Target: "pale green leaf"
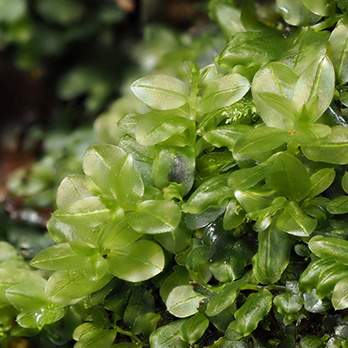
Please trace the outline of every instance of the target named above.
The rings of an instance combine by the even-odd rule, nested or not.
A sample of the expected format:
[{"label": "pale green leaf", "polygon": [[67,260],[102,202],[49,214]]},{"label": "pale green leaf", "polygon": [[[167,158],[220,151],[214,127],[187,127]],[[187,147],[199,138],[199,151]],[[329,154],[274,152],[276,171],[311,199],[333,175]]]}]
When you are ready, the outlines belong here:
[{"label": "pale green leaf", "polygon": [[181,211],[178,205],[171,201],[165,201],[149,200],[138,204],[135,211],[127,214],[126,218],[130,226],[136,231],[141,233],[152,234],[168,232],[171,232],[175,230],[179,224],[181,219]]},{"label": "pale green leaf", "polygon": [[84,271],[80,269],[78,270],[69,270],[57,271],[52,274],[48,280],[46,288],[46,295],[48,300],[63,306],[76,303],[86,296],[101,289],[103,287],[112,279],[112,275],[108,273],[100,279],[97,278],[94,280],[87,278]]},{"label": "pale green leaf", "polygon": [[256,128],[245,134],[240,137],[235,144],[234,149],[233,148],[234,153],[249,154],[269,151],[277,148],[286,142],[291,139],[291,135],[287,131],[280,129],[269,127],[259,127],[261,128]]},{"label": "pale green leaf", "polygon": [[165,110],[178,108],[183,105],[188,101],[189,90],[184,82],[174,77],[160,74],[155,75],[150,75],[136,80],[131,86],[133,93],[142,101],[147,105],[152,108],[161,110]]},{"label": "pale green leaf", "polygon": [[113,249],[109,255],[109,268],[111,273],[115,276],[126,281],[135,282],[143,281],[153,277],[162,271],[164,267],[164,256],[162,248],[155,242],[145,240],[141,240],[130,244],[121,249]]},{"label": "pale green leaf", "polygon": [[348,285],[348,278],[346,277],[345,277],[337,283],[333,291],[331,300],[335,310],[342,310],[348,308],[348,291],[347,293]]},{"label": "pale green leaf", "polygon": [[317,96],[319,97],[318,101],[317,112],[312,115],[312,122],[316,121],[325,111],[331,103],[334,94],[335,82],[335,73],[333,65],[331,61],[326,55],[317,60],[313,61],[300,77],[295,86],[293,100],[300,106],[308,103],[311,98]]},{"label": "pale green leaf", "polygon": [[286,98],[292,100],[294,88],[297,82],[299,77],[292,68],[284,64],[275,62],[266,65],[259,70],[255,75],[252,85],[252,92],[254,100],[263,120],[267,126],[283,129],[291,130],[292,126],[291,120],[273,107],[272,107],[258,94],[267,92],[275,94]]},{"label": "pale green leaf", "polygon": [[181,133],[191,125],[192,125],[192,121],[184,117],[174,114],[162,113],[151,111],[141,117],[137,124],[136,131],[136,139],[140,144],[150,146],[155,145],[166,140],[172,136]]},{"label": "pale green leaf", "polygon": [[331,128],[331,133],[328,137],[323,140],[312,145],[303,146],[301,147],[304,154],[307,158],[313,161],[320,162],[324,162],[336,164],[348,164],[348,129],[343,126],[335,126]]},{"label": "pale green leaf", "polygon": [[200,301],[205,297],[195,292],[190,285],[183,285],[175,288],[170,292],[167,298],[166,302],[166,306],[169,312],[177,317],[182,318],[188,317],[196,313],[198,309]]},{"label": "pale green leaf", "polygon": [[332,32],[329,41],[328,51],[328,55],[332,61],[339,84],[345,84],[348,80],[348,27],[346,23],[343,20]]},{"label": "pale green leaf", "polygon": [[250,87],[249,81],[244,77],[236,73],[232,73],[219,78],[208,84],[204,91],[202,95],[201,100],[198,106],[198,111],[206,113],[232,104],[236,102],[242,98],[246,94]]},{"label": "pale green leaf", "polygon": [[72,249],[69,243],[63,243],[61,244],[57,244],[43,250],[33,258],[30,264],[35,267],[43,269],[54,270],[63,270],[74,269],[79,268],[84,266],[88,258],[84,255],[78,254]]}]

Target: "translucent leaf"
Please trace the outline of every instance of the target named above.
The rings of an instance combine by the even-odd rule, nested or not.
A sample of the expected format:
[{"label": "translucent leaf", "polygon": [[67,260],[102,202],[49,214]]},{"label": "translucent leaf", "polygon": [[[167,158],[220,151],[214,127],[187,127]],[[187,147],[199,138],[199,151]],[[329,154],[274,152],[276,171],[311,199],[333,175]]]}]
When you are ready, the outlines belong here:
[{"label": "translucent leaf", "polygon": [[195,342],[202,337],[209,325],[209,320],[203,315],[199,313],[196,313],[196,314],[181,326],[179,333],[181,339],[191,344]]},{"label": "translucent leaf", "polygon": [[69,243],[63,243],[55,245],[43,250],[33,258],[30,264],[35,267],[43,269],[54,270],[63,270],[74,269],[78,268],[83,267],[88,259],[87,256],[82,255],[75,252],[71,247]]},{"label": "translucent leaf", "polygon": [[324,258],[332,258],[336,260],[336,261],[345,265],[348,265],[348,241],[338,238],[331,238],[318,235],[314,237],[310,240],[308,245],[311,251],[318,256]]},{"label": "translucent leaf", "polygon": [[158,328],[151,334],[150,339],[150,346],[158,348],[189,348],[189,343],[182,340],[179,335],[179,331],[181,327],[187,320],[183,319],[179,320],[173,321],[166,325]]},{"label": "translucent leaf", "polygon": [[336,311],[337,310],[342,310],[348,308],[348,294],[347,290],[348,286],[348,278],[346,277],[345,277],[337,283],[333,291],[332,296],[332,303]]},{"label": "translucent leaf", "polygon": [[306,27],[302,29],[299,35],[295,37],[292,47],[287,51],[281,61],[291,67],[297,74],[301,75],[314,60],[317,60],[321,57],[326,53],[328,39],[330,34],[326,31],[315,32],[310,27]]},{"label": "translucent leaf", "polygon": [[321,18],[311,13],[305,6],[301,0],[277,0],[276,2],[285,21],[291,25],[296,26],[304,26],[315,23]]},{"label": "translucent leaf", "polygon": [[95,196],[88,188],[85,181],[85,176],[81,175],[69,175],[62,181],[58,188],[57,195],[57,200],[56,198],[58,208],[60,208],[67,204],[73,203],[85,198]]},{"label": "translucent leaf", "polygon": [[268,290],[265,289],[257,293],[253,293],[248,296],[246,302],[236,311],[235,316],[236,320],[231,323],[228,328],[226,332],[226,337],[233,340],[250,335],[257,327],[259,323],[270,310],[272,306],[272,302],[273,296]]},{"label": "translucent leaf", "polygon": [[293,126],[293,122],[297,117],[298,113],[298,106],[294,101],[287,98],[281,95],[278,95],[274,93],[264,92],[262,92],[258,94],[268,105],[270,107],[284,116],[288,119],[289,125]]},{"label": "translucent leaf", "polygon": [[84,272],[81,270],[71,270],[57,271],[51,275],[47,283],[46,290],[46,295],[49,301],[64,306],[76,303],[84,297],[99,290],[107,284],[112,279],[112,275],[108,273],[104,276],[102,278],[93,280],[85,276]]},{"label": "translucent leaf", "polygon": [[200,88],[205,87],[210,83],[216,79],[217,75],[217,70],[215,65],[213,64],[212,64],[204,67],[199,70],[199,76],[198,81]]},{"label": "translucent leaf", "polygon": [[257,281],[263,284],[272,284],[277,282],[288,265],[292,243],[290,236],[276,228],[275,224],[271,224],[266,230],[258,233],[258,251],[253,258],[253,269],[254,275]]},{"label": "translucent leaf", "polygon": [[[54,212],[52,216],[54,218],[58,221],[73,227],[73,233],[81,239],[94,245],[97,235],[94,230],[101,224],[109,219],[110,213],[109,209],[105,207],[97,197],[89,197],[73,203],[65,205]],[[65,234],[64,225],[61,225],[62,233]]]},{"label": "translucent leaf", "polygon": [[290,202],[283,212],[278,216],[276,223],[277,226],[280,230],[296,236],[302,237],[306,237],[310,235],[315,229],[317,225],[317,220],[308,216],[298,205],[296,202]]},{"label": "translucent leaf", "polygon": [[232,73],[224,76],[215,80],[209,84],[207,86],[204,90],[199,104],[197,110],[205,113],[210,112],[214,110],[219,109],[232,104],[236,102],[242,98],[246,94],[250,87],[249,81],[243,76],[236,73]]},{"label": "translucent leaf", "polygon": [[150,186],[154,186],[152,175],[152,165],[155,154],[153,150],[153,147],[149,146],[144,146],[138,143],[134,137],[126,136],[121,139],[119,143],[119,147],[123,149],[126,153],[131,154],[134,160],[134,164],[137,169],[141,175],[142,179],[143,179],[144,185]]},{"label": "translucent leaf", "polygon": [[144,184],[140,174],[134,164],[134,161],[132,155],[127,155],[121,160],[117,167],[112,171],[110,184],[112,191],[116,194],[118,202],[122,205],[128,203],[132,203],[138,200],[143,196],[144,192]]},{"label": "translucent leaf", "polygon": [[332,61],[333,65],[335,69],[336,77],[340,84],[345,84],[348,80],[348,54],[347,56],[348,50],[348,27],[344,21],[341,21],[332,32],[329,41],[328,51],[328,55]]},{"label": "translucent leaf", "polygon": [[180,318],[184,318],[190,316],[194,314],[198,311],[199,304],[202,299],[204,299],[204,296],[198,294],[194,291],[190,285],[183,285],[175,288],[170,292],[167,298],[166,302],[166,306],[169,312],[175,316]]},{"label": "translucent leaf", "polygon": [[167,277],[163,282],[161,285],[160,290],[160,294],[163,301],[166,302],[166,300],[169,294],[175,287],[183,285],[188,285],[191,280],[191,279],[187,270],[186,267],[174,266],[174,272]]},{"label": "translucent leaf", "polygon": [[122,249],[116,249],[111,251],[108,258],[110,272],[115,276],[126,281],[135,282],[143,281],[153,277],[162,271],[164,267],[164,256],[162,248],[155,242],[145,240],[141,240],[128,245]]},{"label": "translucent leaf", "polygon": [[136,231],[141,233],[154,234],[158,233],[171,232],[175,230],[181,221],[181,211],[178,205],[171,201],[165,201],[149,200],[138,204],[135,211],[126,215],[126,218],[130,226]]},{"label": "translucent leaf", "polygon": [[131,86],[133,93],[142,101],[147,105],[152,108],[161,110],[165,110],[178,108],[183,105],[188,101],[189,90],[184,82],[174,77],[165,75],[157,74],[159,75],[150,75],[136,80]]},{"label": "translucent leaf", "polygon": [[308,194],[310,192],[311,186],[310,178],[305,166],[303,165],[301,161],[289,153],[283,152],[278,155],[275,159],[274,163],[270,177],[271,182],[277,191],[279,195],[284,196],[296,201],[299,201],[305,198]]},{"label": "translucent leaf", "polygon": [[107,249],[112,249],[117,248],[121,249],[130,244],[141,238],[143,234],[137,232],[132,229],[128,223],[125,218],[123,220],[110,224],[102,233],[101,241],[102,246]]},{"label": "translucent leaf", "polygon": [[299,106],[307,103],[312,97],[317,96],[320,98],[318,100],[317,113],[312,115],[312,122],[316,121],[325,111],[331,103],[334,94],[335,82],[335,73],[333,65],[331,61],[327,56],[322,56],[319,60],[313,61],[300,77],[295,87],[293,99]]},{"label": "translucent leaf", "polygon": [[20,269],[4,268],[0,270],[0,302],[7,302],[7,299],[5,295],[5,291],[10,287],[14,285],[23,283],[28,284],[36,284],[40,287],[44,288],[46,284],[46,280],[43,278],[36,272],[25,269]]},{"label": "translucent leaf", "polygon": [[64,308],[55,308],[51,305],[47,308],[37,310],[39,311],[30,312],[24,311],[19,314],[16,318],[17,323],[21,326],[25,328],[37,329],[41,330],[46,324],[51,324],[56,322],[63,318],[66,312]]},{"label": "translucent leaf", "polygon": [[47,303],[45,295],[44,287],[35,284],[27,283],[20,284],[14,285],[7,289],[5,293],[8,300],[18,311],[32,312],[36,310],[38,311],[42,308],[46,307],[48,303]]},{"label": "translucent leaf", "polygon": [[310,191],[308,195],[309,198],[314,197],[318,195],[330,187],[330,186],[334,180],[336,173],[334,169],[332,168],[324,168],[319,170],[310,177],[311,184],[312,186]]},{"label": "translucent leaf", "polygon": [[111,194],[110,189],[110,175],[112,169],[119,164],[121,160],[126,154],[121,148],[111,145],[106,145],[103,144],[99,145],[94,145],[88,148],[84,156],[83,161],[83,169],[86,174],[90,176],[96,185],[106,194]]},{"label": "translucent leaf", "polygon": [[216,59],[218,64],[226,68],[231,69],[238,65],[242,65],[248,67],[257,66],[261,66],[271,61],[279,59],[285,50],[286,41],[281,36],[277,37],[273,34],[269,34],[261,31],[254,30],[252,31],[240,32],[233,35],[226,47]]},{"label": "translucent leaf", "polygon": [[313,161],[320,162],[324,162],[336,164],[348,164],[348,129],[343,126],[335,126],[331,128],[331,134],[327,138],[322,141],[312,145],[303,146],[301,147],[304,154],[307,158]]},{"label": "translucent leaf", "polygon": [[136,128],[136,139],[140,144],[149,146],[157,144],[166,140],[175,134],[181,133],[186,129],[192,125],[192,121],[188,119],[178,115],[165,113],[161,113],[153,111],[142,116],[139,121]]},{"label": "translucent leaf", "polygon": [[291,139],[291,135],[287,131],[275,128],[269,127],[260,127],[253,130],[241,136],[237,141],[233,149],[234,153],[248,154],[251,153],[264,152],[275,149],[286,142]]},{"label": "translucent leaf", "polygon": [[312,12],[320,16],[329,16],[331,11],[330,12],[331,9],[330,8],[333,3],[333,1],[327,0],[302,0],[302,1],[307,8]]}]

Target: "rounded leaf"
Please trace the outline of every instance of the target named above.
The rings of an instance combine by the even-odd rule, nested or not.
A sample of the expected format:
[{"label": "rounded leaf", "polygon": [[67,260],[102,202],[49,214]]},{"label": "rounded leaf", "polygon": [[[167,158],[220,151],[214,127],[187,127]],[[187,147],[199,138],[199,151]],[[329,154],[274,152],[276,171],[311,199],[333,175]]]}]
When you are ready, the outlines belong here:
[{"label": "rounded leaf", "polygon": [[109,269],[112,274],[121,279],[132,282],[140,282],[152,278],[163,270],[164,266],[165,260],[162,248],[155,242],[145,240],[141,240],[133,243],[121,249],[112,250],[109,256]]},{"label": "rounded leaf", "polygon": [[337,310],[342,310],[348,308],[348,290],[347,292],[348,286],[348,278],[346,277],[337,282],[332,294],[332,303],[336,311]]},{"label": "rounded leaf", "polygon": [[284,129],[291,129],[291,121],[284,115],[269,105],[264,99],[258,95],[266,92],[285,97],[291,100],[293,96],[293,91],[299,77],[292,68],[284,64],[275,62],[268,64],[260,69],[255,75],[252,85],[252,92],[254,100],[263,120],[267,126]]},{"label": "rounded leaf", "polygon": [[127,214],[126,217],[129,224],[134,230],[141,233],[152,234],[168,232],[171,232],[175,230],[179,224],[181,220],[181,211],[178,205],[170,201],[165,201],[149,200],[138,204],[134,212]]},{"label": "rounded leaf", "polygon": [[209,321],[205,316],[200,313],[196,313],[196,314],[181,326],[179,333],[181,339],[191,344],[195,342],[202,337],[209,325]]},{"label": "rounded leaf", "polygon": [[172,136],[172,135],[181,133],[191,125],[192,121],[188,119],[178,115],[172,114],[167,114],[153,111],[146,114],[141,117],[137,124],[136,131],[136,139],[140,144],[148,146],[155,145],[166,140]]},{"label": "rounded leaf", "polygon": [[315,60],[304,72],[300,77],[295,86],[293,100],[300,106],[306,104],[312,97],[319,96],[318,100],[317,111],[311,121],[314,122],[322,115],[329,106],[333,98],[335,86],[335,73],[333,65],[330,59],[325,55],[318,60]]},{"label": "rounded leaf", "polygon": [[250,87],[249,81],[243,76],[236,73],[232,73],[219,78],[207,85],[202,95],[201,100],[198,106],[198,111],[205,113],[211,112],[211,111],[225,107],[234,103],[241,99],[248,91]]},{"label": "rounded leaf", "polygon": [[184,318],[195,314],[198,310],[199,305],[201,300],[205,297],[194,292],[194,291],[190,285],[183,285],[175,288],[170,292],[167,298],[166,305],[169,312],[179,318]]},{"label": "rounded leaf", "polygon": [[184,82],[172,76],[158,74],[156,75],[150,75],[136,80],[131,86],[133,93],[143,102],[150,107],[159,110],[166,110],[178,108],[187,102],[189,94],[189,90]]}]

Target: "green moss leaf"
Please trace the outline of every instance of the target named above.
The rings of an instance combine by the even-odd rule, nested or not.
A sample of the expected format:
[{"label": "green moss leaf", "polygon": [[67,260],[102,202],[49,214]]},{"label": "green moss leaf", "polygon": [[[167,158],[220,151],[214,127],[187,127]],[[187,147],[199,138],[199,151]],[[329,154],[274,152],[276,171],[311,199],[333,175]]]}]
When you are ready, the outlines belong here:
[{"label": "green moss leaf", "polygon": [[236,73],[231,74],[219,78],[207,85],[202,95],[201,100],[198,106],[198,111],[206,113],[214,110],[219,109],[232,104],[236,102],[242,98],[248,91],[250,87],[249,81],[243,76]]},{"label": "green moss leaf", "polygon": [[133,93],[148,106],[155,109],[162,110],[175,109],[185,104],[188,100],[189,90],[184,82],[174,77],[159,74],[157,75],[150,75],[136,80],[131,86]]},{"label": "green moss leaf", "polygon": [[117,277],[131,282],[137,282],[146,280],[152,278],[163,270],[164,266],[164,256],[162,248],[155,242],[144,240],[140,240],[120,249],[115,249],[110,252],[108,260],[110,272]]},{"label": "green moss leaf", "polygon": [[272,284],[277,282],[288,265],[289,264],[290,252],[292,245],[292,240],[290,236],[276,228],[275,224],[271,224],[271,226],[264,231],[258,232],[258,241],[259,241],[257,254],[253,258],[253,269],[254,275],[258,282],[265,284]]},{"label": "green moss leaf", "polygon": [[182,318],[190,316],[194,314],[198,311],[199,303],[205,297],[193,291],[191,285],[183,285],[175,288],[170,292],[167,298],[166,302],[166,306],[169,312],[177,317]]},{"label": "green moss leaf", "polygon": [[130,226],[136,231],[141,233],[152,234],[169,232],[173,232],[179,225],[181,218],[181,212],[178,205],[170,201],[163,201],[149,200],[138,204],[134,212],[126,214],[126,218]]}]

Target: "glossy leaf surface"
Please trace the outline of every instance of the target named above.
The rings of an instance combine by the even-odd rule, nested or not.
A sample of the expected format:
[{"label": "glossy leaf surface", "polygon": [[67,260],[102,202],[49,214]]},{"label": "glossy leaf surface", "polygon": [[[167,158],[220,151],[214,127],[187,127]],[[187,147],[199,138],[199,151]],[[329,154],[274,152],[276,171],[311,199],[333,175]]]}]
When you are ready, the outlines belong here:
[{"label": "glossy leaf surface", "polygon": [[201,100],[198,106],[198,111],[210,112],[217,109],[227,106],[236,102],[242,98],[246,94],[250,87],[250,83],[244,76],[234,73],[233,74],[229,74],[217,79],[209,84],[207,86],[204,90]]},{"label": "glossy leaf surface", "polygon": [[135,211],[127,215],[126,218],[130,226],[136,231],[141,233],[154,234],[158,233],[171,232],[175,230],[178,226],[180,222],[181,218],[181,212],[179,207],[174,203],[170,201],[161,201],[149,200],[138,204]]},{"label": "glossy leaf surface", "polygon": [[269,291],[265,289],[259,292],[249,295],[246,301],[241,308],[236,311],[235,316],[236,320],[232,322],[229,326],[227,330],[226,335],[229,339],[238,339],[246,336],[252,333],[256,328],[258,324],[270,310],[272,306],[272,302],[273,296]]},{"label": "glossy leaf surface", "polygon": [[131,86],[133,93],[142,101],[151,108],[162,110],[174,109],[184,105],[187,101],[189,91],[185,83],[178,79],[170,76],[158,74],[159,75],[151,75],[141,78],[134,82]]},{"label": "glossy leaf surface", "polygon": [[109,266],[110,272],[118,278],[133,282],[143,281],[153,277],[162,271],[164,266],[164,255],[162,249],[158,244],[151,241],[142,240],[133,243],[121,249],[113,249],[109,255]]},{"label": "glossy leaf surface", "polygon": [[258,238],[259,243],[257,254],[253,257],[254,275],[258,282],[265,284],[271,284],[277,282],[288,265],[292,243],[290,236],[283,232],[278,230],[273,224],[267,230],[258,233]]},{"label": "glossy leaf surface", "polygon": [[167,298],[166,303],[167,308],[170,313],[180,318],[184,318],[190,316],[194,314],[198,311],[199,303],[205,297],[199,294],[194,291],[190,285],[183,285],[175,288],[170,292]]}]

